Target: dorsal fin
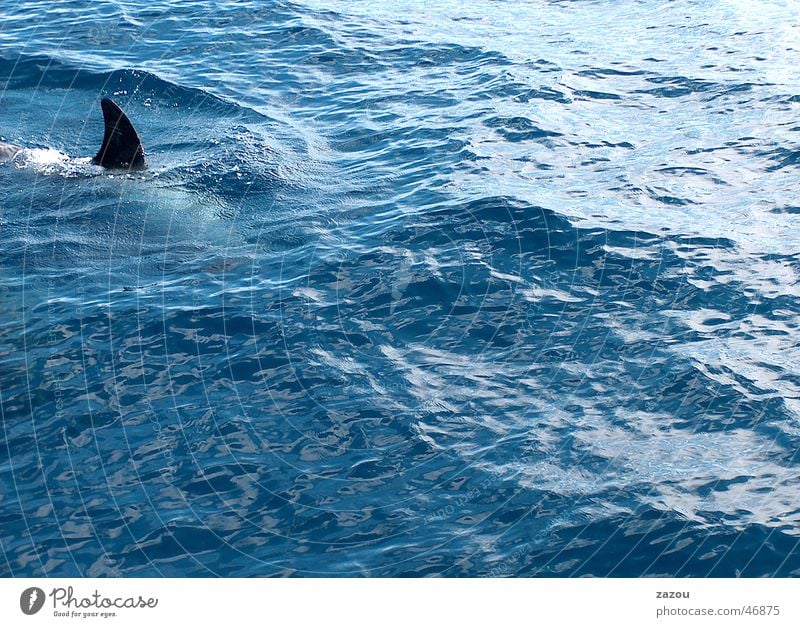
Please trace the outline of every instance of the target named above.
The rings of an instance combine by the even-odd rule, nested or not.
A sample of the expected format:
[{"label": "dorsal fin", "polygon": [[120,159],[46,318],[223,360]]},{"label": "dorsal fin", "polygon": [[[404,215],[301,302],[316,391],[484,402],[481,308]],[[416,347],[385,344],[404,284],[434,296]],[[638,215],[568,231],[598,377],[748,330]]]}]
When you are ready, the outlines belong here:
[{"label": "dorsal fin", "polygon": [[104,119],[104,135],[101,147],[97,154],[93,159],[93,163],[107,168],[136,169],[145,169],[146,165],[143,147],[136,131],[128,118],[116,103],[109,99],[102,99],[101,103]]}]

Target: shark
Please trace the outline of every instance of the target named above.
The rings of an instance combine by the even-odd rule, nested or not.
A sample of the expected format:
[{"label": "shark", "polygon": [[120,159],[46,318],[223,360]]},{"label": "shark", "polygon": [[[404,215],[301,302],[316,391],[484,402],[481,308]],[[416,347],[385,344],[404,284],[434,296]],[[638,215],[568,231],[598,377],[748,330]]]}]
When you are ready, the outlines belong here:
[{"label": "shark", "polygon": [[[144,149],[138,134],[130,120],[117,103],[108,98],[103,98],[100,103],[104,120],[104,134],[101,145],[96,155],[90,159],[92,164],[111,170],[122,170],[133,171],[146,169],[147,165]],[[28,149],[21,146],[0,142],[0,160],[12,159]]]}]

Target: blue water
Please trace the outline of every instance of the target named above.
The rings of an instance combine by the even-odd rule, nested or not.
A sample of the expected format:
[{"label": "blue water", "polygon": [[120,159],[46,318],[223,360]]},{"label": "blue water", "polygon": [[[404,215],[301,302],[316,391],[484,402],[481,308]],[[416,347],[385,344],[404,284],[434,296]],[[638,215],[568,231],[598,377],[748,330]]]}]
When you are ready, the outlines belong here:
[{"label": "blue water", "polygon": [[[794,3],[723,0],[615,2],[323,2],[143,1],[35,2],[0,4],[0,136],[30,149],[26,158],[0,164],[0,418],[0,576],[236,576],[270,575],[469,576],[800,576],[800,193],[800,30]],[[102,136],[101,97],[112,97],[123,106],[142,136],[151,168],[134,176],[106,173],[73,158],[94,155]]]}]

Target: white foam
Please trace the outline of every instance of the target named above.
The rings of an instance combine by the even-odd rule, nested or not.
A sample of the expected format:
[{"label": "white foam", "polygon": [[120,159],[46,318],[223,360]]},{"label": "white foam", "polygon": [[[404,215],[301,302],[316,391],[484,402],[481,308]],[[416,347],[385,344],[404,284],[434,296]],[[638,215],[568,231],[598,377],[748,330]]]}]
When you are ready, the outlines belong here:
[{"label": "white foam", "polygon": [[32,169],[40,174],[68,176],[93,176],[103,171],[101,167],[92,164],[90,157],[78,158],[72,158],[66,154],[51,148],[26,148],[19,151],[12,159],[13,164],[19,169]]}]

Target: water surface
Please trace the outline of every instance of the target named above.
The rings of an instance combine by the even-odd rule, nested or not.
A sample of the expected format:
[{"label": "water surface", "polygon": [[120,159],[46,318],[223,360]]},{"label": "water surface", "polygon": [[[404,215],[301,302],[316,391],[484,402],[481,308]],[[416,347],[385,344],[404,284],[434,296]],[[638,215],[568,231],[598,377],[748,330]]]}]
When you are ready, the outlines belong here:
[{"label": "water surface", "polygon": [[[96,1],[6,3],[0,10],[0,136],[35,151],[25,160],[1,164],[0,253],[0,574],[6,576],[363,576],[800,576],[800,353],[798,349],[800,102],[797,7],[788,2],[698,1],[467,3]],[[151,169],[134,176],[104,173],[66,157],[94,155],[102,135],[99,98],[114,97],[134,121],[146,147]]]}]

